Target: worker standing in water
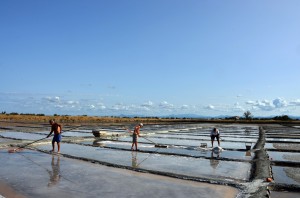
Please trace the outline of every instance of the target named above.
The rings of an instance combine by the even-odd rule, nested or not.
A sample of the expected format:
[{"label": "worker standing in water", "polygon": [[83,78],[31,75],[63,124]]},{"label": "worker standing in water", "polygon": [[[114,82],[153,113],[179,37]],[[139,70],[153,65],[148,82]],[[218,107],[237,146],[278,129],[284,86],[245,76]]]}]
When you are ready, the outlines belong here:
[{"label": "worker standing in water", "polygon": [[47,138],[50,137],[53,132],[54,132],[54,136],[52,140],[52,152],[54,152],[55,146],[55,141],[57,144],[58,149],[57,153],[60,153],[60,149],[61,135],[62,126],[54,121],[55,120],[49,120],[49,124],[51,125],[51,130],[48,136],[47,137]]},{"label": "worker standing in water", "polygon": [[220,146],[220,133],[218,129],[216,128],[214,128],[211,132],[210,137],[211,135],[211,143],[213,148],[213,143],[215,138],[216,138],[218,142],[218,146]]},{"label": "worker standing in water", "polygon": [[[136,126],[135,127],[133,132],[133,136],[131,137],[133,137],[132,142],[131,150],[135,150],[133,148],[135,145],[135,149],[137,152],[138,148],[138,144],[137,140],[139,136],[140,138],[140,128],[144,127],[143,126],[143,124],[141,123]],[[131,132],[130,129],[129,131]]]}]

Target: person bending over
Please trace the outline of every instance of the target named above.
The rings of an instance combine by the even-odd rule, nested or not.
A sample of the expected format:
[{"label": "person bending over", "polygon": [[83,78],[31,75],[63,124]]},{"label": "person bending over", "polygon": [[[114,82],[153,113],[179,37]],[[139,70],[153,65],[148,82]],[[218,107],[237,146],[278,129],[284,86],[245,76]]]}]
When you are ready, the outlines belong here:
[{"label": "person bending over", "polygon": [[218,146],[220,146],[220,133],[218,129],[216,128],[214,128],[211,132],[210,137],[211,135],[211,143],[213,148],[214,139],[216,138],[218,142]]}]

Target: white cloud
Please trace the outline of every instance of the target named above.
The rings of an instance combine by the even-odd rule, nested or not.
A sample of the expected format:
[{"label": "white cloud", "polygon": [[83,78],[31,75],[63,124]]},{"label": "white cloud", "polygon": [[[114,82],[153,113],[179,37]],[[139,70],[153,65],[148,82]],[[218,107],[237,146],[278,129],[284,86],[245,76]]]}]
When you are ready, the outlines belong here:
[{"label": "white cloud", "polygon": [[252,109],[257,110],[270,111],[278,109],[279,110],[288,106],[288,102],[285,100],[281,98],[277,98],[272,101],[266,100],[259,100],[255,102],[253,101],[247,101],[246,104],[252,106]]},{"label": "white cloud", "polygon": [[61,109],[65,107],[66,106],[58,104],[53,106],[56,108],[57,108]]},{"label": "white cloud", "polygon": [[106,109],[106,106],[102,103],[97,103],[97,105],[96,105],[98,108],[104,110],[102,109]]},{"label": "white cloud", "polygon": [[127,108],[127,106],[121,103],[120,103],[113,105],[111,109],[114,110],[126,110]]},{"label": "white cloud", "polygon": [[273,103],[276,108],[286,107],[287,105],[287,103],[284,99],[278,98],[274,100],[273,99]]},{"label": "white cloud", "polygon": [[[117,103],[113,104],[113,101],[107,99],[114,98],[114,100],[121,98],[114,96],[95,96],[73,95],[69,94],[61,96],[55,96],[40,94],[14,94],[4,93],[0,95],[0,106],[2,106],[3,111],[9,112],[30,113],[44,113],[48,115],[55,113],[63,115],[63,114],[78,115],[84,114],[93,115],[112,115],[131,114],[156,116],[185,113],[193,113],[205,115],[234,115],[249,109],[256,112],[255,115],[270,115],[286,113],[293,115],[299,115],[300,99],[296,99],[289,101],[279,97],[272,100],[249,100],[244,103],[235,103],[228,104],[224,103],[203,105],[204,104],[180,104],[174,105],[166,101],[155,104],[150,100],[139,104],[121,103]],[[101,101],[106,101],[109,103],[105,104]]]},{"label": "white cloud", "polygon": [[80,103],[78,101],[74,101],[70,100],[72,101],[66,101],[67,104],[72,105],[76,105]]},{"label": "white cloud", "polygon": [[252,105],[257,103],[254,101],[247,101],[246,104]]},{"label": "white cloud", "polygon": [[297,99],[297,100],[290,102],[289,105],[294,106],[300,106],[300,99]]},{"label": "white cloud", "polygon": [[236,104],[235,102],[233,109],[232,110],[236,112],[242,112],[246,110],[237,102]]},{"label": "white cloud", "polygon": [[174,105],[169,103],[165,101],[164,101],[160,103],[159,106],[159,107],[163,109],[170,110],[174,108]]},{"label": "white cloud", "polygon": [[275,109],[275,107],[273,103],[273,102],[267,100],[263,100],[261,101],[256,101],[258,102],[254,105],[257,107],[262,110],[269,111],[271,111]]},{"label": "white cloud", "polygon": [[189,105],[185,105],[185,104],[181,106],[180,109],[184,110],[189,109]]},{"label": "white cloud", "polygon": [[54,97],[48,97],[42,98],[45,100],[49,102],[54,103],[60,102],[60,97],[56,96]]},{"label": "white cloud", "polygon": [[211,105],[209,105],[204,108],[208,109],[212,109],[211,110],[215,109],[215,106]]},{"label": "white cloud", "polygon": [[153,105],[153,102],[149,101],[141,105],[143,107],[149,108],[153,107],[154,103]]},{"label": "white cloud", "polygon": [[97,108],[93,105],[89,105],[89,109],[94,109]]}]

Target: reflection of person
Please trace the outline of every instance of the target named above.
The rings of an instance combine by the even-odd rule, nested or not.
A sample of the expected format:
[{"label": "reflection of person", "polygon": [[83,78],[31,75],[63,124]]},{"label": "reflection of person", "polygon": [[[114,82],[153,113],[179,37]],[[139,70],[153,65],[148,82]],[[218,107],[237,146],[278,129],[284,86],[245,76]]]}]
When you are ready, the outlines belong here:
[{"label": "reflection of person", "polygon": [[210,137],[211,135],[211,143],[213,148],[213,143],[215,138],[216,138],[218,142],[218,146],[220,146],[220,133],[218,129],[216,128],[214,128],[211,132]]},{"label": "reflection of person", "polygon": [[134,150],[133,147],[134,146],[135,146],[135,150],[138,150],[137,147],[138,149],[137,143],[138,145],[137,140],[139,136],[140,138],[140,128],[144,127],[143,126],[143,125],[141,122],[139,125],[135,126],[133,133],[132,145],[131,150]]},{"label": "reflection of person", "polygon": [[215,158],[214,156],[214,152],[212,151],[211,153],[210,164],[213,169],[216,169],[217,168],[219,164],[219,160],[216,159],[219,158],[220,153],[219,155],[219,152]]},{"label": "reflection of person", "polygon": [[54,156],[52,156],[51,167],[52,167],[52,171],[48,171],[50,179],[49,180],[48,187],[54,186],[54,185],[58,184],[59,181],[61,176],[60,175],[60,156],[57,156],[56,164],[55,161]]},{"label": "reflection of person", "polygon": [[137,157],[137,152],[132,152],[132,167],[134,168],[138,168]]},{"label": "reflection of person", "polygon": [[55,142],[57,142],[58,151],[56,152],[60,153],[60,148],[61,136],[61,132],[62,128],[60,124],[56,123],[54,120],[50,120],[49,122],[51,126],[51,130],[48,136],[47,137],[47,138],[51,136],[50,135],[54,132],[54,136],[52,140],[52,152],[54,152],[55,148]]},{"label": "reflection of person", "polygon": [[96,147],[105,147],[105,144],[101,141],[96,139],[96,140],[93,141],[93,146]]}]

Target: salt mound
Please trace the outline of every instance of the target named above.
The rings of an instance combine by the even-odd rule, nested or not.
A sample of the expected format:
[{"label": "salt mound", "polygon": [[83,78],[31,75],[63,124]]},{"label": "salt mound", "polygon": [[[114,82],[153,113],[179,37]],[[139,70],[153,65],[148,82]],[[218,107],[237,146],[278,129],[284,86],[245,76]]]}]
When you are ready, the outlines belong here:
[{"label": "salt mound", "polygon": [[215,147],[211,150],[216,154],[221,153],[223,150],[223,148],[219,146]]}]

